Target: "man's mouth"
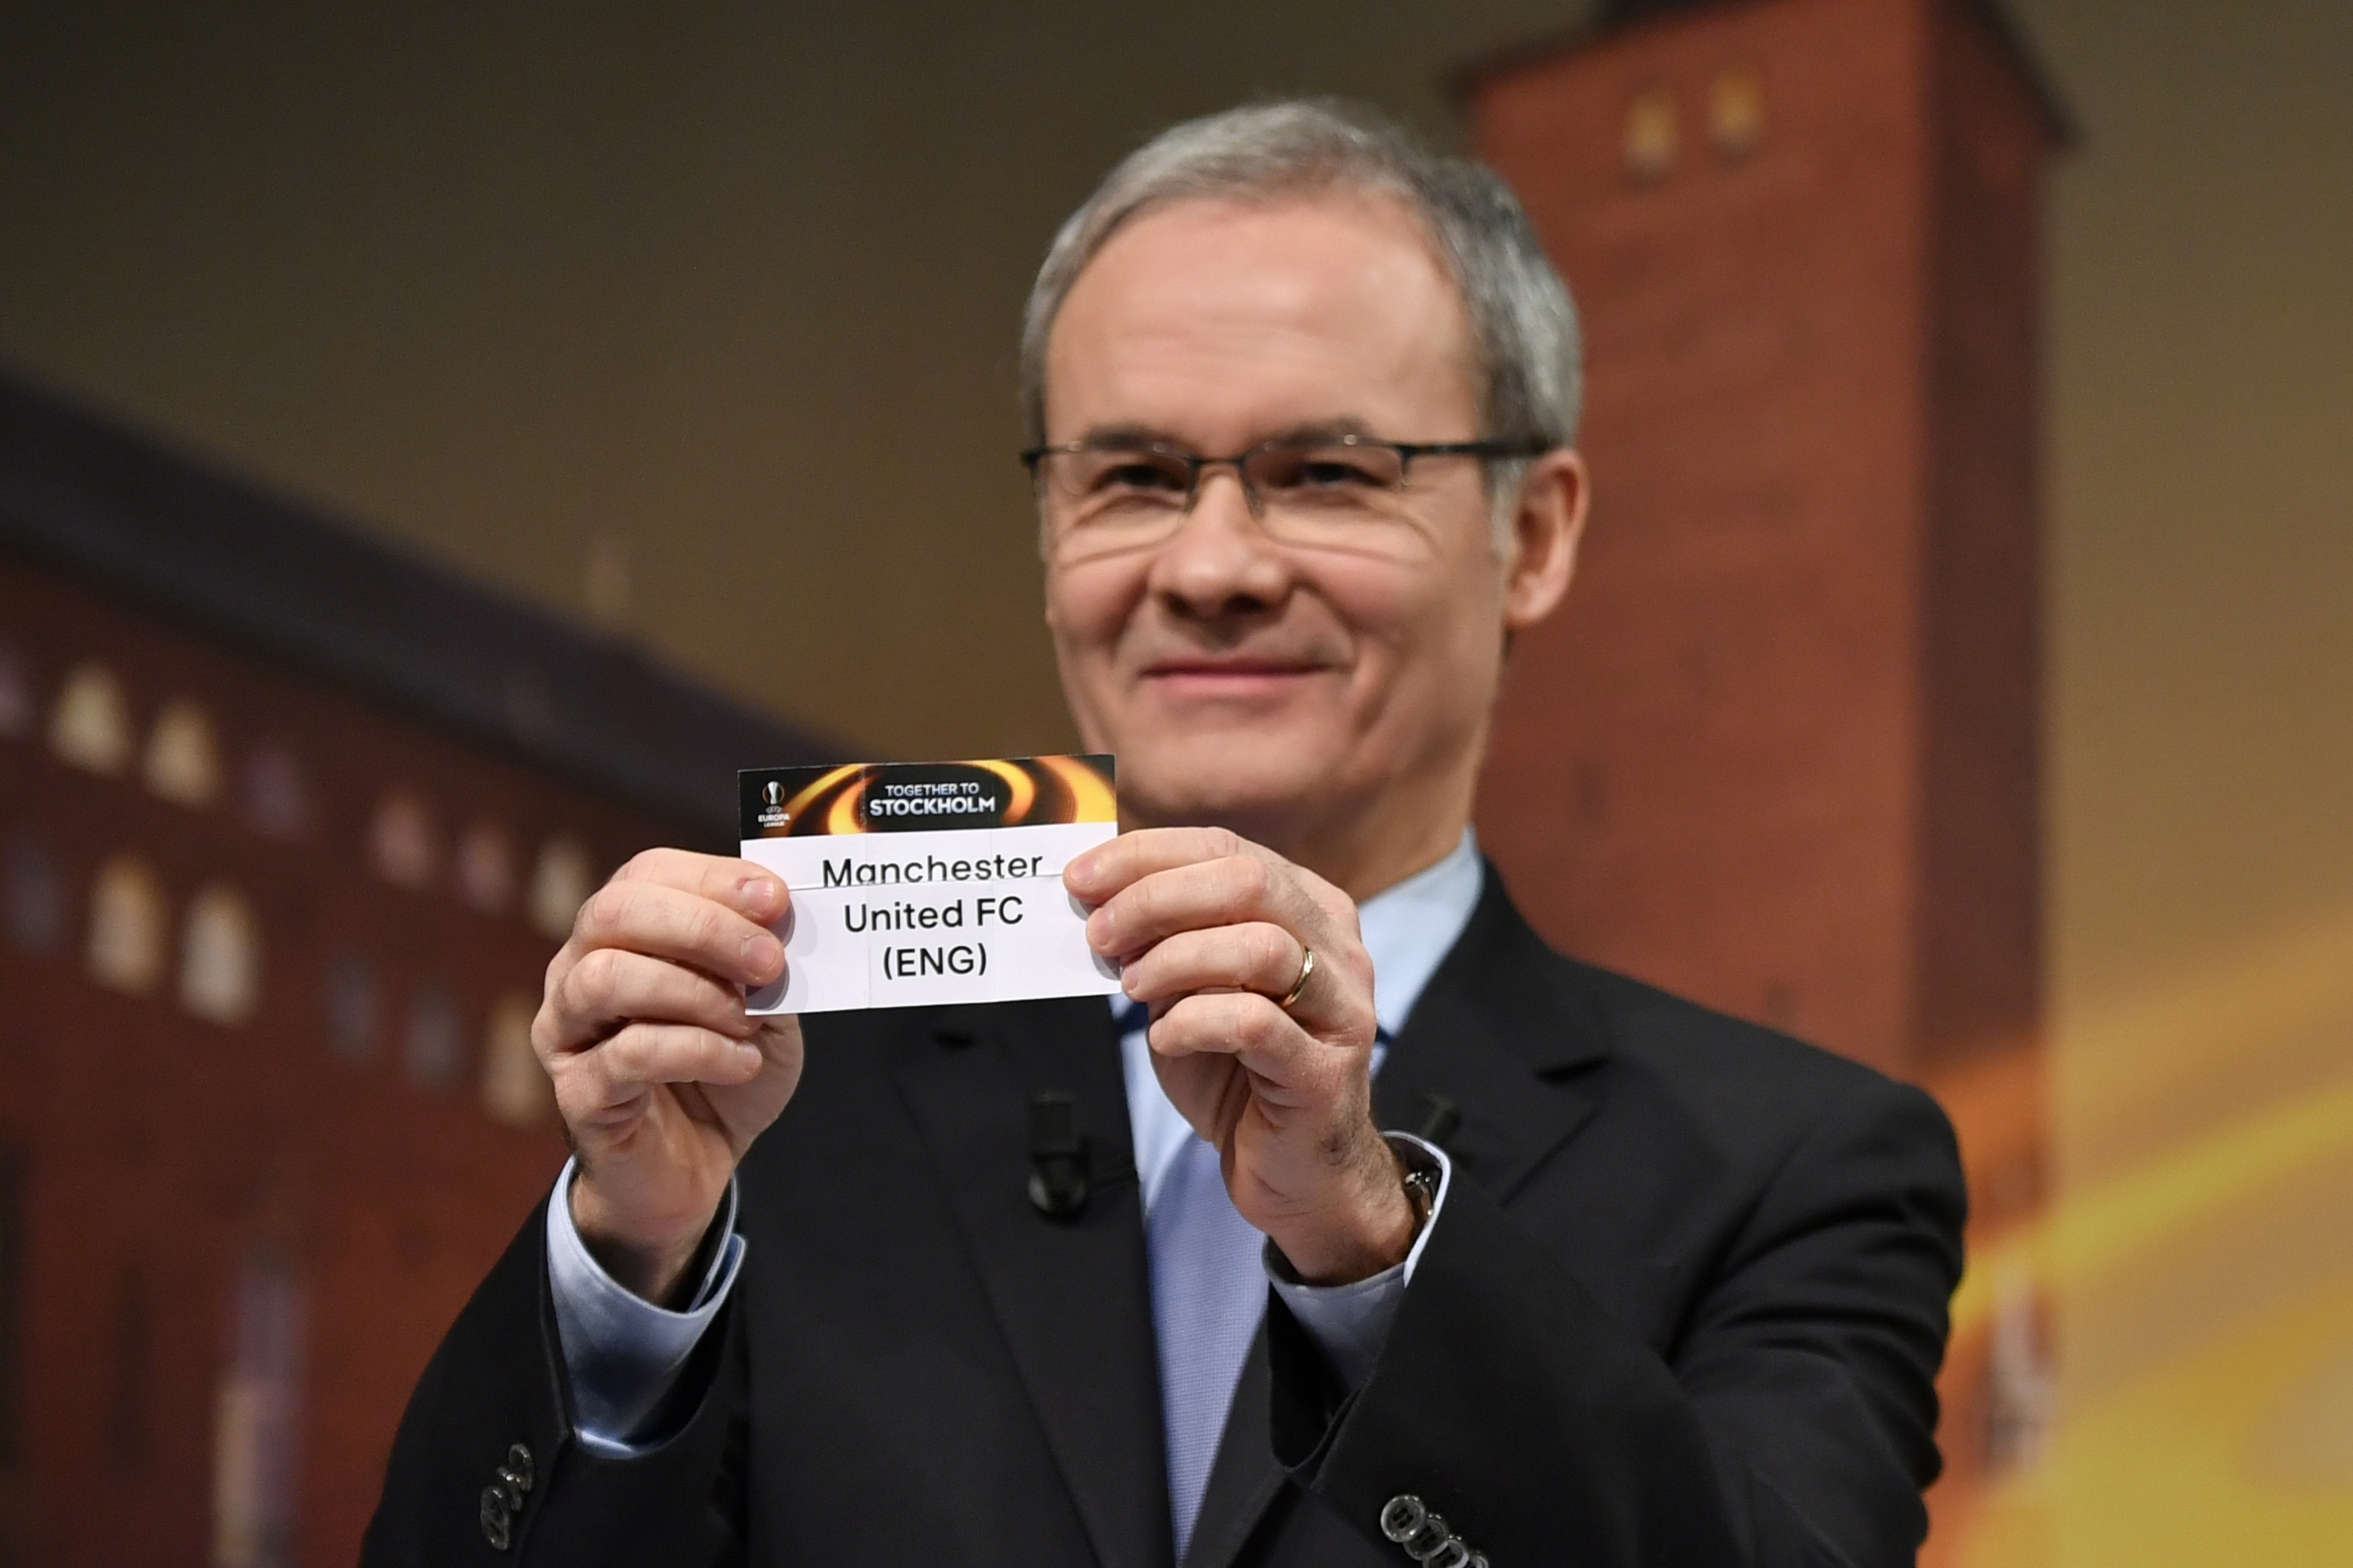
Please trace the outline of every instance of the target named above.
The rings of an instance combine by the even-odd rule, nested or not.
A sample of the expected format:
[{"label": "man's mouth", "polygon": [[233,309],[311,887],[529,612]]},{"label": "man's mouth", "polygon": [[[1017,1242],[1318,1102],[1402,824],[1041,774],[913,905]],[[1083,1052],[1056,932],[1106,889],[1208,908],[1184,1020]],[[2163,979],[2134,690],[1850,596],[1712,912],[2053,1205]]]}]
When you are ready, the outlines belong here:
[{"label": "man's mouth", "polygon": [[1143,670],[1144,680],[1172,694],[1208,697],[1246,697],[1272,694],[1326,672],[1328,666],[1314,661],[1256,655],[1214,657],[1185,656],[1155,661]]}]

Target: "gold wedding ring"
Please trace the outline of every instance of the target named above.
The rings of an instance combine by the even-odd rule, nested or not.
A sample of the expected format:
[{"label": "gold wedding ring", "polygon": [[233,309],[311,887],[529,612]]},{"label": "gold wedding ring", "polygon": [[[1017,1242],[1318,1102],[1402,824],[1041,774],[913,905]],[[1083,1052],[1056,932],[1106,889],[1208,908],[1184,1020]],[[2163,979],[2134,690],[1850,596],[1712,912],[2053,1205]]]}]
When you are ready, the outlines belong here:
[{"label": "gold wedding ring", "polygon": [[1287,1012],[1300,998],[1315,969],[1317,958],[1314,949],[1303,944],[1303,964],[1296,980],[1286,995],[1279,1001],[1278,1007]]}]

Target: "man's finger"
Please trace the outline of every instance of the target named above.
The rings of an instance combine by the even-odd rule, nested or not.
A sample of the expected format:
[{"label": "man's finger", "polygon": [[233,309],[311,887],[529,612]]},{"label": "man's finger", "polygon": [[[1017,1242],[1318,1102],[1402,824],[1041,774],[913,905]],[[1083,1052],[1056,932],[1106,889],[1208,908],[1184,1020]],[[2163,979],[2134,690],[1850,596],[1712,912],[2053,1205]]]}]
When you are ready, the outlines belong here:
[{"label": "man's finger", "polygon": [[551,985],[543,1042],[548,1057],[589,1047],[589,1044],[629,1022],[684,1023],[742,1040],[755,1033],[760,1025],[744,1012],[742,991],[704,973],[670,961],[619,948],[601,947],[583,955]]},{"label": "man's finger", "polygon": [[1254,846],[1229,830],[1212,827],[1141,829],[1124,833],[1073,858],[1065,865],[1065,887],[1084,904],[1100,905],[1136,881],[1154,873],[1252,852]]},{"label": "man's finger", "polygon": [[633,1104],[650,1086],[663,1084],[699,1083],[733,1087],[751,1081],[765,1065],[768,1058],[757,1044],[686,1024],[634,1022],[587,1050],[559,1060],[554,1065],[559,1099],[569,1121],[595,1123],[601,1112]]},{"label": "man's finger", "polygon": [[[1196,992],[1248,991],[1271,1001],[1302,1030],[1337,1046],[1369,1047],[1378,1029],[1369,996],[1348,984],[1335,962],[1321,956],[1303,987],[1298,985],[1306,968],[1306,947],[1290,932],[1271,924],[1253,923],[1179,933],[1166,938],[1124,966],[1123,981],[1128,996],[1154,1004]],[[1287,1009],[1280,1005],[1296,988],[1299,992]]]},{"label": "man's finger", "polygon": [[1248,922],[1229,926],[1176,932],[1156,943],[1123,967],[1123,980],[1127,996],[1149,1004],[1196,991],[1248,990],[1276,999],[1288,994],[1304,962],[1305,946],[1287,929],[1269,922]]},{"label": "man's finger", "polygon": [[591,895],[578,914],[570,945],[579,954],[604,948],[618,948],[693,966],[734,984],[765,984],[781,971],[783,945],[769,929],[721,901],[651,880],[617,877]]},{"label": "man's finger", "polygon": [[1345,1072],[1352,1053],[1311,1037],[1268,998],[1254,991],[1196,992],[1180,999],[1152,1023],[1146,1039],[1153,1053],[1170,1059],[1188,1055],[1229,1055],[1250,1072],[1252,1093],[1272,1104],[1288,1106],[1313,1103],[1338,1074]]},{"label": "man's finger", "polygon": [[1124,959],[1178,932],[1259,922],[1279,926],[1309,945],[1336,946],[1324,935],[1328,923],[1323,908],[1303,894],[1281,863],[1247,853],[1154,872],[1132,884],[1093,911],[1087,923],[1088,940],[1100,952]]},{"label": "man's finger", "polygon": [[640,852],[615,873],[612,880],[650,883],[707,898],[736,911],[759,925],[773,924],[784,912],[786,894],[780,877],[754,863],[735,857],[720,857],[671,848],[654,848]]}]

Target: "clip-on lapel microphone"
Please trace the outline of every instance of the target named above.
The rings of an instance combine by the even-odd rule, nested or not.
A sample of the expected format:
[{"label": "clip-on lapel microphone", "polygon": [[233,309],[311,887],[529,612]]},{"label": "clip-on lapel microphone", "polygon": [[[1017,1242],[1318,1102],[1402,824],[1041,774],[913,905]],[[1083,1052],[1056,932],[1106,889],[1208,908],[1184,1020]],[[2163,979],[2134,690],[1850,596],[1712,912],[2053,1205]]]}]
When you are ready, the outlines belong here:
[{"label": "clip-on lapel microphone", "polygon": [[1028,1107],[1029,1176],[1027,1188],[1033,1206],[1051,1219],[1072,1219],[1084,1209],[1092,1192],[1086,1140],[1079,1134],[1074,1097],[1065,1091],[1049,1090],[1033,1095]]}]

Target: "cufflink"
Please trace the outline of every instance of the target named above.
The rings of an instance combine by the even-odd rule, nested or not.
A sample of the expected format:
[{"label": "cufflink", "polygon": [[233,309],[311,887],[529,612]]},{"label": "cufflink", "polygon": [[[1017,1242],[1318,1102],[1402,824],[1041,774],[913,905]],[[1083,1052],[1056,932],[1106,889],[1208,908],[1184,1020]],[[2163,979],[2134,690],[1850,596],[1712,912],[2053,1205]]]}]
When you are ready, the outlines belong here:
[{"label": "cufflink", "polygon": [[1377,1520],[1383,1535],[1399,1547],[1409,1559],[1428,1568],[1489,1568],[1488,1560],[1453,1534],[1442,1517],[1429,1509],[1418,1496],[1399,1493],[1384,1505]]},{"label": "cufflink", "polygon": [[1427,1224],[1435,1207],[1440,1187],[1439,1172],[1434,1167],[1416,1167],[1406,1171],[1401,1177],[1401,1185],[1414,1213],[1417,1234]]},{"label": "cufflink", "polygon": [[504,1552],[512,1548],[514,1521],[533,1485],[534,1474],[531,1451],[522,1443],[512,1444],[504,1462],[494,1474],[493,1481],[480,1493],[479,1519],[485,1540],[494,1551]]}]

